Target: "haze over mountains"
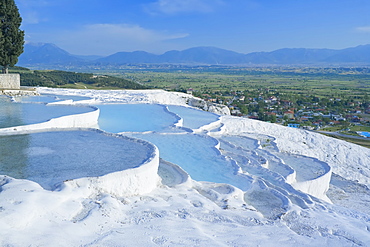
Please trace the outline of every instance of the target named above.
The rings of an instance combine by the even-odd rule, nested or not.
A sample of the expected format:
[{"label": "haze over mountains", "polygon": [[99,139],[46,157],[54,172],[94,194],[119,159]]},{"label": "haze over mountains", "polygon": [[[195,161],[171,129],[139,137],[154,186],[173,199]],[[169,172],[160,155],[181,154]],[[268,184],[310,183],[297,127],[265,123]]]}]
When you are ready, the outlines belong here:
[{"label": "haze over mountains", "polygon": [[105,57],[93,56],[85,56],[73,55],[51,43],[29,43],[25,45],[24,53],[19,58],[18,66],[51,66],[55,65],[64,66],[98,65],[102,66],[107,65],[139,64],[180,64],[197,65],[201,64],[212,65],[370,65],[370,45],[362,45],[355,47],[338,50],[330,49],[285,48],[269,52],[256,52],[245,54],[235,52],[214,47],[195,47],[180,51],[175,50],[166,52],[164,54],[158,55],[143,51],[125,52],[119,52]]}]

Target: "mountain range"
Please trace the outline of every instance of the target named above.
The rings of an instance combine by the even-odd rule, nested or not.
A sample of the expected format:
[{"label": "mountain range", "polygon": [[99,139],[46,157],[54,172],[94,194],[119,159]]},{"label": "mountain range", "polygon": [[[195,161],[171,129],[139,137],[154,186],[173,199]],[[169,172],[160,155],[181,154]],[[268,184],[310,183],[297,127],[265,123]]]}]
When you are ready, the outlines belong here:
[{"label": "mountain range", "polygon": [[73,55],[53,44],[49,43],[27,43],[24,48],[24,52],[19,58],[18,66],[35,66],[39,67],[56,66],[74,66],[93,65],[104,66],[108,65],[141,64],[182,64],[197,65],[201,64],[212,65],[370,65],[370,45],[362,45],[355,47],[338,50],[330,49],[285,48],[269,52],[256,52],[244,54],[214,47],[196,47],[187,49],[182,51],[174,50],[158,55],[143,51],[125,52],[119,52],[105,57],[95,56],[85,56]]}]

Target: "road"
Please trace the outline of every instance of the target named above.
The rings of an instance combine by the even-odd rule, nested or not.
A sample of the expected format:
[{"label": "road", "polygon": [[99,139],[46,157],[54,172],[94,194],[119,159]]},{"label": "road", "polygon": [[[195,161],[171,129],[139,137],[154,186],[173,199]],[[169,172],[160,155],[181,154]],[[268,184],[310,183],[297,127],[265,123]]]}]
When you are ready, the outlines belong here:
[{"label": "road", "polygon": [[370,141],[370,138],[363,137],[357,136],[348,135],[337,132],[320,131],[319,131],[316,132],[330,135],[343,137],[348,138],[362,140],[366,140]]}]

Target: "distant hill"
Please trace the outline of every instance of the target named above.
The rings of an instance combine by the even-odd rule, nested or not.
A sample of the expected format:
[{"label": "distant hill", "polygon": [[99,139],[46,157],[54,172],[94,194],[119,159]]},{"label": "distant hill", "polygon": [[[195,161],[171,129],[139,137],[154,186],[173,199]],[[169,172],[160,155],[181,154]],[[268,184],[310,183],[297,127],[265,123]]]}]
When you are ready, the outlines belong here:
[{"label": "distant hill", "polygon": [[171,51],[164,53],[161,57],[163,62],[172,63],[193,63],[216,64],[239,64],[245,62],[245,55],[240,53],[213,47],[196,47],[194,48],[187,49],[183,51]]},{"label": "distant hill", "polygon": [[244,54],[214,47],[196,47],[180,51],[175,50],[166,52],[164,54],[158,55],[143,51],[125,52],[119,52],[106,57],[92,56],[81,56],[73,55],[53,44],[34,44],[30,43],[25,45],[25,51],[20,57],[17,65],[22,66],[39,66],[39,67],[56,65],[61,66],[71,66],[94,65],[102,66],[109,65],[138,64],[161,64],[165,63],[176,64],[184,64],[231,65],[259,65],[263,64],[268,65],[324,65],[342,65],[347,64],[370,65],[370,45],[364,45],[340,50],[326,49],[286,48],[277,50],[270,52],[256,52]]},{"label": "distant hill", "polygon": [[107,57],[96,60],[96,62],[103,64],[113,64],[136,63],[172,63],[195,64],[193,63],[202,64],[236,64],[243,63],[245,55],[231,51],[226,50],[213,47],[195,47],[197,48],[192,48],[182,51],[169,51],[161,55],[157,55],[149,53],[143,51],[127,52],[119,52],[114,54]]},{"label": "distant hill", "polygon": [[334,62],[351,63],[363,63],[370,64],[370,45],[363,45],[355,47],[341,50],[340,50],[335,54],[325,59],[326,62],[331,62],[336,63]]},{"label": "distant hill", "polygon": [[94,55],[71,55],[75,57],[76,57],[85,61],[93,61],[101,58],[104,56]]},{"label": "distant hill", "polygon": [[84,60],[73,55],[51,43],[29,43],[24,46],[24,50],[23,54],[19,58],[18,65],[22,66],[26,65],[47,64],[62,64],[64,65],[69,64],[73,64],[78,63],[84,61]]},{"label": "distant hill", "polygon": [[[260,52],[252,53],[245,55],[246,59],[249,63],[256,64],[301,64],[320,63],[325,62],[325,60],[337,54],[338,50],[324,49],[316,49],[294,48],[286,48],[268,52]],[[332,62],[338,62],[337,60]]]},{"label": "distant hill", "polygon": [[157,58],[158,56],[147,52],[141,51],[135,51],[133,52],[119,52],[109,56],[102,58],[96,60],[97,63],[102,64],[117,64],[136,63],[159,63],[159,61]]}]

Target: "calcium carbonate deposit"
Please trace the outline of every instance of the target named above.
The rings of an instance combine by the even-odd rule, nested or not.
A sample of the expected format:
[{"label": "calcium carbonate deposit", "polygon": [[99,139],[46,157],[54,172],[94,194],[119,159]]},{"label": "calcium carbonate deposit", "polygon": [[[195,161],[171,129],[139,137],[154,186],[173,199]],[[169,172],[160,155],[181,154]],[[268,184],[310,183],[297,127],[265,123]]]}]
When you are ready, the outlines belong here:
[{"label": "calcium carbonate deposit", "polygon": [[[369,149],[312,132],[244,118],[230,116],[228,109],[224,106],[208,104],[190,95],[159,90],[123,90],[105,91],[37,88],[41,96],[1,98],[0,121],[9,123],[0,129],[0,246],[370,246],[370,153]],[[66,112],[35,123],[20,121],[27,112],[12,109],[13,103],[19,108],[28,104],[35,104],[46,109],[56,106],[66,107]],[[75,108],[88,110],[75,112]]]}]

